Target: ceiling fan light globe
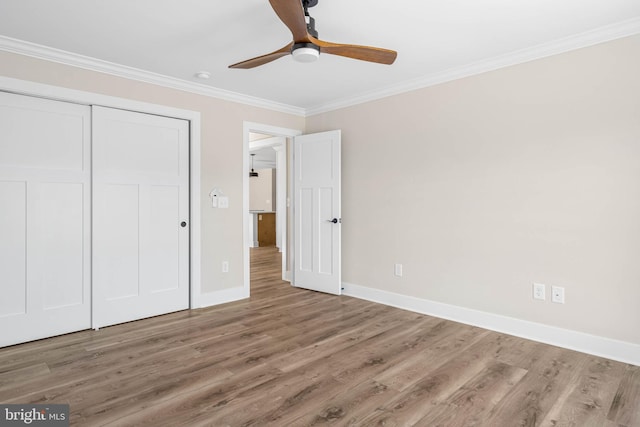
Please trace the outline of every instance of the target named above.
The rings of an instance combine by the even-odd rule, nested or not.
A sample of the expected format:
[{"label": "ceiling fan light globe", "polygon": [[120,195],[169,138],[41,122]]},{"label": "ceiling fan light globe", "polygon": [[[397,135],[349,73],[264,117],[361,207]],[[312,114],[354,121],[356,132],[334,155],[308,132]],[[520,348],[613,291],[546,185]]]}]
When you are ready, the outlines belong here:
[{"label": "ceiling fan light globe", "polygon": [[313,48],[305,47],[301,47],[293,50],[292,55],[297,62],[306,63],[314,62],[318,60],[320,54],[318,50]]}]

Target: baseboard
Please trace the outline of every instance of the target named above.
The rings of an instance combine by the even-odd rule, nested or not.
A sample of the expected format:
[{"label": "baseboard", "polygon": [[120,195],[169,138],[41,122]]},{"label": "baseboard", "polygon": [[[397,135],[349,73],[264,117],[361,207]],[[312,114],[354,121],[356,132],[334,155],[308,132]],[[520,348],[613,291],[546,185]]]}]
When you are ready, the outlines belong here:
[{"label": "baseboard", "polygon": [[419,313],[429,315],[520,337],[609,359],[640,366],[640,345],[602,337],[519,319],[423,299],[375,289],[347,283],[343,283],[343,294],[354,297]]},{"label": "baseboard", "polygon": [[242,287],[233,288],[207,293],[201,293],[198,306],[192,308],[201,308],[208,307],[244,299],[249,298],[249,290]]}]

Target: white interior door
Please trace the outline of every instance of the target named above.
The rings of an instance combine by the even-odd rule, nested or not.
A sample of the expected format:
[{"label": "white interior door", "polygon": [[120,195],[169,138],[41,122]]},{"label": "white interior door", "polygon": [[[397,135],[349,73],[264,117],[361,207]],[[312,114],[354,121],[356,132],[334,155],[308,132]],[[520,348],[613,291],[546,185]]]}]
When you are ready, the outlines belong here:
[{"label": "white interior door", "polygon": [[89,328],[91,324],[90,251],[90,138],[90,107],[0,92],[0,347]]},{"label": "white interior door", "polygon": [[109,108],[93,107],[93,246],[94,328],[101,327],[189,308],[189,129],[187,121]]},{"label": "white interior door", "polygon": [[338,130],[294,137],[294,190],[295,196],[294,231],[295,247],[293,284],[298,287],[334,294],[341,294],[341,158],[341,132]]}]

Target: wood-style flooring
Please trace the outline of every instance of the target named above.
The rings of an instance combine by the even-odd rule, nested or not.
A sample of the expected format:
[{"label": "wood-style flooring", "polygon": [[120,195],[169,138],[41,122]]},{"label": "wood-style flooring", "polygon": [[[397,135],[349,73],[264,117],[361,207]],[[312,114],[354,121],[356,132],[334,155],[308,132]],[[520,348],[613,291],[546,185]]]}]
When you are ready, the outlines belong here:
[{"label": "wood-style flooring", "polygon": [[280,266],[275,248],[252,249],[252,298],[206,309],[180,312],[94,331],[86,331],[0,349],[0,403],[69,403],[72,425],[93,426],[323,426],[531,426],[622,427],[640,426],[640,368],[482,329],[343,296],[339,297],[297,289],[280,280]]}]

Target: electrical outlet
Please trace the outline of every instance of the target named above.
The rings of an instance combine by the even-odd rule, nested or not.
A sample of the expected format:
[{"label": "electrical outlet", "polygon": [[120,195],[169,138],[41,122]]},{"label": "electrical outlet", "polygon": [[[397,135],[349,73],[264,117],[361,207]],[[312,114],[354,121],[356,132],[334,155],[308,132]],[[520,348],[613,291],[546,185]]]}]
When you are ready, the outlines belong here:
[{"label": "electrical outlet", "polygon": [[539,300],[545,300],[546,298],[546,286],[543,284],[534,283],[533,286],[533,298]]},{"label": "electrical outlet", "polygon": [[402,277],[403,273],[403,268],[402,264],[397,264],[397,262],[394,266],[394,270],[395,276],[400,277]]},{"label": "electrical outlet", "polygon": [[565,302],[565,291],[564,287],[556,286],[552,286],[552,302],[562,304],[566,303]]},{"label": "electrical outlet", "polygon": [[229,271],[229,262],[227,261],[223,261],[222,264],[222,272],[224,273],[228,273]]}]

